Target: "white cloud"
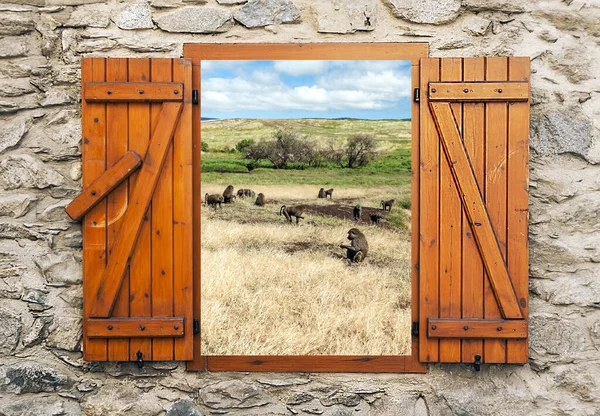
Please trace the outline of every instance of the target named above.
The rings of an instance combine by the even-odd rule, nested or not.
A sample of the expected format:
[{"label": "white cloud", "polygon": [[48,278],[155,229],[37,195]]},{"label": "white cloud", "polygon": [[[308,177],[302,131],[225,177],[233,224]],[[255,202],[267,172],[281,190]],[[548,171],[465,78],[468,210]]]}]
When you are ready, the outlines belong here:
[{"label": "white cloud", "polygon": [[274,69],[278,72],[294,76],[311,75],[316,75],[324,73],[329,67],[329,61],[315,60],[293,60],[285,61],[274,61]]},{"label": "white cloud", "polygon": [[[300,110],[322,112],[352,110],[378,110],[394,108],[400,99],[410,96],[411,88],[410,67],[394,61],[276,61],[272,67],[262,67],[257,71],[238,65],[234,78],[203,77],[202,86],[202,107],[208,112],[218,112],[233,113],[237,111],[287,111]],[[311,70],[315,81],[299,86],[288,85],[281,80],[280,73],[288,74],[293,71],[307,76]]]}]

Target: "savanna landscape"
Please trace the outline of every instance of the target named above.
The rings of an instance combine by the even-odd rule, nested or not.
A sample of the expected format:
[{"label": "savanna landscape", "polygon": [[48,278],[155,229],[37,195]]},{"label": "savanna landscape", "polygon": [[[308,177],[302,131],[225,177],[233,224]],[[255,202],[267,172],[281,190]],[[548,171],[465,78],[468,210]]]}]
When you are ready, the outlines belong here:
[{"label": "savanna landscape", "polygon": [[[228,185],[233,185],[235,195],[239,189],[250,189],[265,196],[265,206],[254,205],[256,198],[239,196],[228,203],[202,209],[202,256],[201,317],[202,353],[206,355],[402,355],[410,353],[411,268],[410,191],[411,176],[410,139],[410,120],[316,119],[223,119],[202,121],[202,194],[222,194]],[[368,240],[368,254],[362,263],[349,262],[341,245],[350,243],[346,238],[350,228],[358,228]],[[284,164],[262,153],[255,157],[260,145],[291,138],[297,141],[294,154]],[[349,144],[357,135],[369,142],[370,153],[364,161],[348,167]],[[282,205],[303,207],[302,220],[290,223],[279,213]],[[311,157],[305,160],[299,156],[304,143],[309,143]],[[318,198],[319,188],[334,189],[331,198]],[[395,199],[391,211],[383,211],[380,201]],[[355,205],[361,205],[360,219],[353,218]]]}]

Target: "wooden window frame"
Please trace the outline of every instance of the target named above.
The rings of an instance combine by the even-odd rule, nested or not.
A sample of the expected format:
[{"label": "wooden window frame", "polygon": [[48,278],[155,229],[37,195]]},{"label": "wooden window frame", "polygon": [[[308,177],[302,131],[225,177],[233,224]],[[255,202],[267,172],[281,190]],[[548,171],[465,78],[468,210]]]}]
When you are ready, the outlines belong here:
[{"label": "wooden window frame", "polygon": [[[410,60],[412,64],[412,91],[420,86],[420,60],[429,56],[429,45],[425,43],[321,43],[299,44],[184,44],[183,57],[192,59],[193,68],[192,83],[194,90],[200,90],[200,60]],[[401,356],[201,356],[201,334],[197,332],[194,336],[194,360],[187,363],[187,369],[193,371],[242,371],[265,372],[390,372],[425,373],[428,365],[419,361],[419,337],[412,334],[411,354]],[[200,321],[201,295],[201,269],[199,260],[201,256],[201,162],[201,114],[199,105],[193,108],[193,208],[193,254],[194,318]],[[412,274],[411,278],[412,300],[411,321],[416,323],[419,319],[419,177],[419,144],[420,110],[419,103],[412,100],[411,126],[412,140],[412,180],[411,187],[412,209],[412,243],[411,254]]]}]

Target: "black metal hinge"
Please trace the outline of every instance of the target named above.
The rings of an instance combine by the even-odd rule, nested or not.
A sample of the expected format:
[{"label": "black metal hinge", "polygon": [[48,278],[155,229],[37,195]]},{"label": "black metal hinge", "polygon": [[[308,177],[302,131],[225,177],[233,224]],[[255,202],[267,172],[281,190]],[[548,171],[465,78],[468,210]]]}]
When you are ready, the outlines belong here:
[{"label": "black metal hinge", "polygon": [[475,359],[474,364],[475,371],[480,371],[481,367],[481,355],[475,355]]},{"label": "black metal hinge", "polygon": [[198,90],[192,90],[192,103],[195,104],[199,104],[199,99],[198,94],[199,94]]},{"label": "black metal hinge", "polygon": [[420,336],[419,335],[419,322],[417,321],[412,323],[412,335],[416,337]]},{"label": "black metal hinge", "polygon": [[194,319],[193,322],[193,333],[195,334],[199,334],[200,332],[200,324],[199,319]]},{"label": "black metal hinge", "polygon": [[420,102],[420,88],[415,88],[414,91],[414,102]]}]

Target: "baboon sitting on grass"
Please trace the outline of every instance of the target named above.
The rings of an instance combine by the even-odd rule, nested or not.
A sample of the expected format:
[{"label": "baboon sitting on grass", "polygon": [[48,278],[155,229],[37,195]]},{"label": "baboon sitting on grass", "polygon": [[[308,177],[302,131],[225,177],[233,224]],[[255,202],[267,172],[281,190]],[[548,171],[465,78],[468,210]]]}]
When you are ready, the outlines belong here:
[{"label": "baboon sitting on grass", "polygon": [[368,253],[368,245],[367,240],[365,236],[361,231],[356,228],[353,228],[348,231],[348,235],[347,239],[351,241],[350,245],[341,245],[339,247],[347,250],[346,258],[351,262],[358,263],[363,261],[366,257]]}]

